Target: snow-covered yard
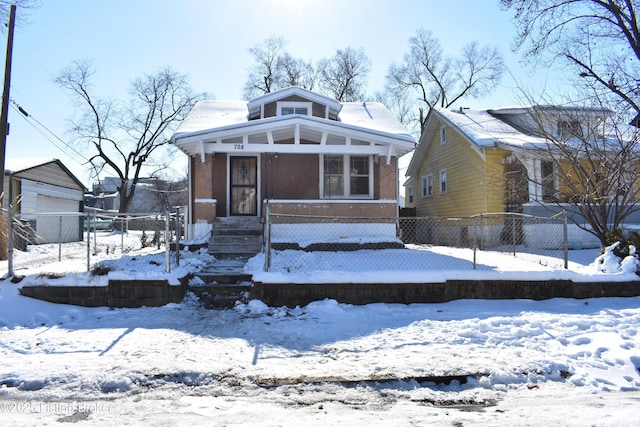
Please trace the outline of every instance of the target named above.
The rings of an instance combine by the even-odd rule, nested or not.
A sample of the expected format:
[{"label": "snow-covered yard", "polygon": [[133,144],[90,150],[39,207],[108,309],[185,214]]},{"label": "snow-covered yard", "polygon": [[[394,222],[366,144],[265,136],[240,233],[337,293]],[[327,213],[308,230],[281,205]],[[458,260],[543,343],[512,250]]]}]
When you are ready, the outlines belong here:
[{"label": "snow-covered yard", "polygon": [[[80,425],[373,425],[634,425],[640,408],[640,298],[613,298],[584,300],[508,301],[463,300],[440,304],[376,304],[353,306],[326,300],[295,308],[268,307],[258,300],[227,310],[206,310],[190,293],[182,303],[153,308],[128,309],[88,308],[52,304],[19,296],[16,283],[0,281],[0,414],[8,425],[48,425],[70,421]],[[586,280],[601,278],[625,280],[636,276],[624,271],[603,272],[590,263],[598,253],[574,250],[569,271],[534,268],[528,263],[502,262],[483,274],[532,276],[578,274]],[[112,262],[113,274],[164,275],[163,253],[137,251]],[[294,263],[290,253],[275,261],[272,275],[292,274],[309,281],[322,270],[304,269],[304,265],[326,265],[327,259]],[[211,260],[205,253],[183,254],[180,268],[199,268]],[[360,275],[377,274],[379,278],[410,274],[384,267],[376,272],[351,271]],[[85,272],[62,278],[70,284],[90,280]],[[84,271],[63,264],[49,266],[51,271]],[[258,273],[262,268],[260,256],[246,267]],[[394,254],[382,251],[378,262],[381,266]],[[41,280],[34,273],[23,280]],[[330,277],[345,272],[323,273]]]}]

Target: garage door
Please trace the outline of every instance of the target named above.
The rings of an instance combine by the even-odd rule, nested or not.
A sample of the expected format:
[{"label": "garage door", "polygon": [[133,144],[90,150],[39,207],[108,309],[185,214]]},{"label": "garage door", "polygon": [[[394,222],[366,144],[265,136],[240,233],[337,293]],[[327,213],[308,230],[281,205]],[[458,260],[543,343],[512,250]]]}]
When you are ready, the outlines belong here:
[{"label": "garage door", "polygon": [[[42,213],[36,216],[36,239],[38,243],[49,243],[68,242],[81,240],[80,229],[80,218],[78,214],[79,201],[54,197],[38,194],[36,200],[37,212]],[[70,214],[63,214],[66,212]]]}]

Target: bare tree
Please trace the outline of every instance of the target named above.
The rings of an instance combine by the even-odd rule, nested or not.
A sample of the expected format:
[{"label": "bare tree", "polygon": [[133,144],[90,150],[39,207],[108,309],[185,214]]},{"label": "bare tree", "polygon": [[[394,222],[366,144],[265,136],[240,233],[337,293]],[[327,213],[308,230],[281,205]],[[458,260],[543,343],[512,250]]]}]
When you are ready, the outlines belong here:
[{"label": "bare tree", "polygon": [[334,57],[322,60],[318,63],[319,83],[322,92],[332,97],[341,102],[351,102],[365,99],[366,83],[367,75],[370,69],[370,62],[363,49],[356,49],[348,47],[337,51]]},{"label": "bare tree", "polygon": [[244,86],[243,95],[248,99],[280,89],[291,86],[297,86],[312,90],[315,82],[315,72],[312,64],[293,57],[286,51],[287,41],[281,37],[272,37],[248,50],[253,57],[255,62],[249,71],[248,79]]},{"label": "bare tree", "polygon": [[146,74],[132,82],[128,102],[122,103],[109,99],[98,98],[92,95],[90,79],[94,72],[92,66],[87,62],[74,62],[55,79],[56,83],[71,92],[75,97],[79,113],[72,121],[72,129],[78,144],[83,144],[91,154],[89,161],[96,175],[105,170],[114,173],[121,180],[118,188],[120,204],[119,211],[126,213],[133,198],[143,168],[152,169],[151,176],[166,166],[158,162],[160,152],[165,148],[169,148],[169,135],[197,100],[204,95],[194,95],[185,75],[180,74],[170,68],[163,69],[154,74]]},{"label": "bare tree", "polygon": [[28,23],[29,11],[37,8],[41,5],[41,0],[0,0],[0,21],[6,24],[9,18],[10,5],[16,5],[16,25],[20,26]]},{"label": "bare tree", "polygon": [[631,115],[638,115],[640,111],[640,30],[637,13],[640,6],[636,0],[498,0],[502,8],[513,12],[513,22],[517,29],[514,50],[523,50],[525,59],[531,63],[540,63],[547,65],[558,59],[570,75],[597,90],[601,100],[608,97],[616,102],[609,105],[619,111],[625,110]]},{"label": "bare tree", "polygon": [[[505,188],[513,188],[522,196],[522,182],[528,182],[539,189],[538,201],[555,211],[566,210],[574,213],[571,218],[577,226],[595,235],[605,247],[608,243],[608,233],[622,225],[629,216],[640,210],[640,206],[636,203],[640,194],[638,179],[640,175],[640,129],[627,125],[622,116],[606,108],[604,103],[592,96],[587,103],[566,101],[560,106],[545,105],[532,107],[530,123],[523,127],[526,132],[541,139],[544,143],[517,156],[526,163],[528,154],[540,160],[540,167],[527,172],[507,164],[507,169],[514,173],[507,180],[510,184]],[[506,194],[512,198],[517,194]]]},{"label": "bare tree", "polygon": [[243,91],[243,96],[248,99],[291,86],[296,86],[311,90],[317,90],[340,101],[352,101],[364,99],[366,86],[366,77],[370,67],[369,60],[362,49],[347,48],[338,50],[332,58],[320,60],[315,67],[312,62],[296,58],[286,51],[286,41],[281,37],[272,37],[248,50],[255,60],[249,71],[248,78]]},{"label": "bare tree", "polygon": [[278,88],[283,88],[291,86],[296,86],[307,89],[313,90],[317,79],[316,75],[317,73],[312,63],[292,57],[289,53],[285,52],[280,58],[278,66],[279,71],[277,84]]},{"label": "bare tree", "polygon": [[386,77],[387,82],[385,89],[389,97],[405,96],[409,92],[414,100],[414,116],[404,124],[419,123],[421,130],[425,123],[428,112],[435,106],[450,107],[456,102],[466,97],[479,97],[489,92],[498,84],[504,71],[503,59],[496,47],[481,47],[475,42],[465,45],[459,57],[448,56],[443,51],[439,41],[430,31],[419,29],[416,35],[409,40],[409,51],[404,57],[403,63],[391,65]]}]

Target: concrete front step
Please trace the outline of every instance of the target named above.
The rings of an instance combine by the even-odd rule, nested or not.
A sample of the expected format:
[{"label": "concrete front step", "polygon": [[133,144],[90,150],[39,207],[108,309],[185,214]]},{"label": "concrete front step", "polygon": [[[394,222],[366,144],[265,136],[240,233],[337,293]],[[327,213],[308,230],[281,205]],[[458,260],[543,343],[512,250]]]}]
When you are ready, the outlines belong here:
[{"label": "concrete front step", "polygon": [[199,284],[191,284],[188,289],[196,294],[205,306],[211,308],[229,308],[234,306],[237,301],[246,302],[250,295],[252,287],[252,274],[244,272],[244,267],[247,259],[218,259],[201,271],[194,274],[201,279]]},{"label": "concrete front step", "polygon": [[252,283],[245,281],[244,282],[221,284],[222,283],[191,286],[188,289],[193,292],[206,307],[217,309],[231,308],[235,306],[236,302],[244,302],[248,301],[251,293]]},{"label": "concrete front step", "polygon": [[210,240],[211,242],[222,243],[256,243],[261,245],[263,240],[262,234],[256,235],[232,235],[227,234],[223,235],[219,235],[213,236]]},{"label": "concrete front step", "polygon": [[229,271],[220,270],[213,272],[201,272],[196,274],[207,286],[211,286],[232,284],[251,283],[252,275],[245,273],[239,273],[230,269]]},{"label": "concrete front step", "polygon": [[209,253],[217,258],[222,259],[235,258],[248,259],[254,256],[262,250],[263,238],[263,224],[254,218],[227,218],[223,219],[219,219],[214,223],[208,248]]},{"label": "concrete front step", "polygon": [[245,237],[258,237],[262,238],[262,225],[259,230],[248,230],[240,228],[237,229],[233,228],[213,228],[211,231],[211,236],[214,237],[232,236]]},{"label": "concrete front step", "polygon": [[262,247],[262,242],[223,242],[211,241],[209,245],[209,252],[232,253],[253,253],[255,254],[261,251]]}]

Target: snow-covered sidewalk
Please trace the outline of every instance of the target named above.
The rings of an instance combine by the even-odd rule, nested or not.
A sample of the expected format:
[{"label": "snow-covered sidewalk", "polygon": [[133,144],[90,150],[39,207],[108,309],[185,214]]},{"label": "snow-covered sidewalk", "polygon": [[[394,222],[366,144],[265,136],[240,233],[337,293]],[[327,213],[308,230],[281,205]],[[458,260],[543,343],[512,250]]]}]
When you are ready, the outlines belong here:
[{"label": "snow-covered sidewalk", "polygon": [[[4,419],[19,425],[45,424],[57,421],[80,421],[88,424],[183,425],[207,422],[224,425],[360,425],[389,422],[400,425],[626,425],[637,416],[640,383],[640,311],[638,298],[621,299],[526,301],[461,301],[439,304],[349,306],[328,300],[293,309],[269,308],[257,300],[230,310],[206,310],[193,298],[163,307],[113,310],[56,305],[18,296],[12,283],[0,284],[1,307],[19,306],[23,313],[2,320],[0,331],[0,411]],[[448,385],[419,381],[427,377],[468,375],[473,374],[464,385],[455,380]]]}]

